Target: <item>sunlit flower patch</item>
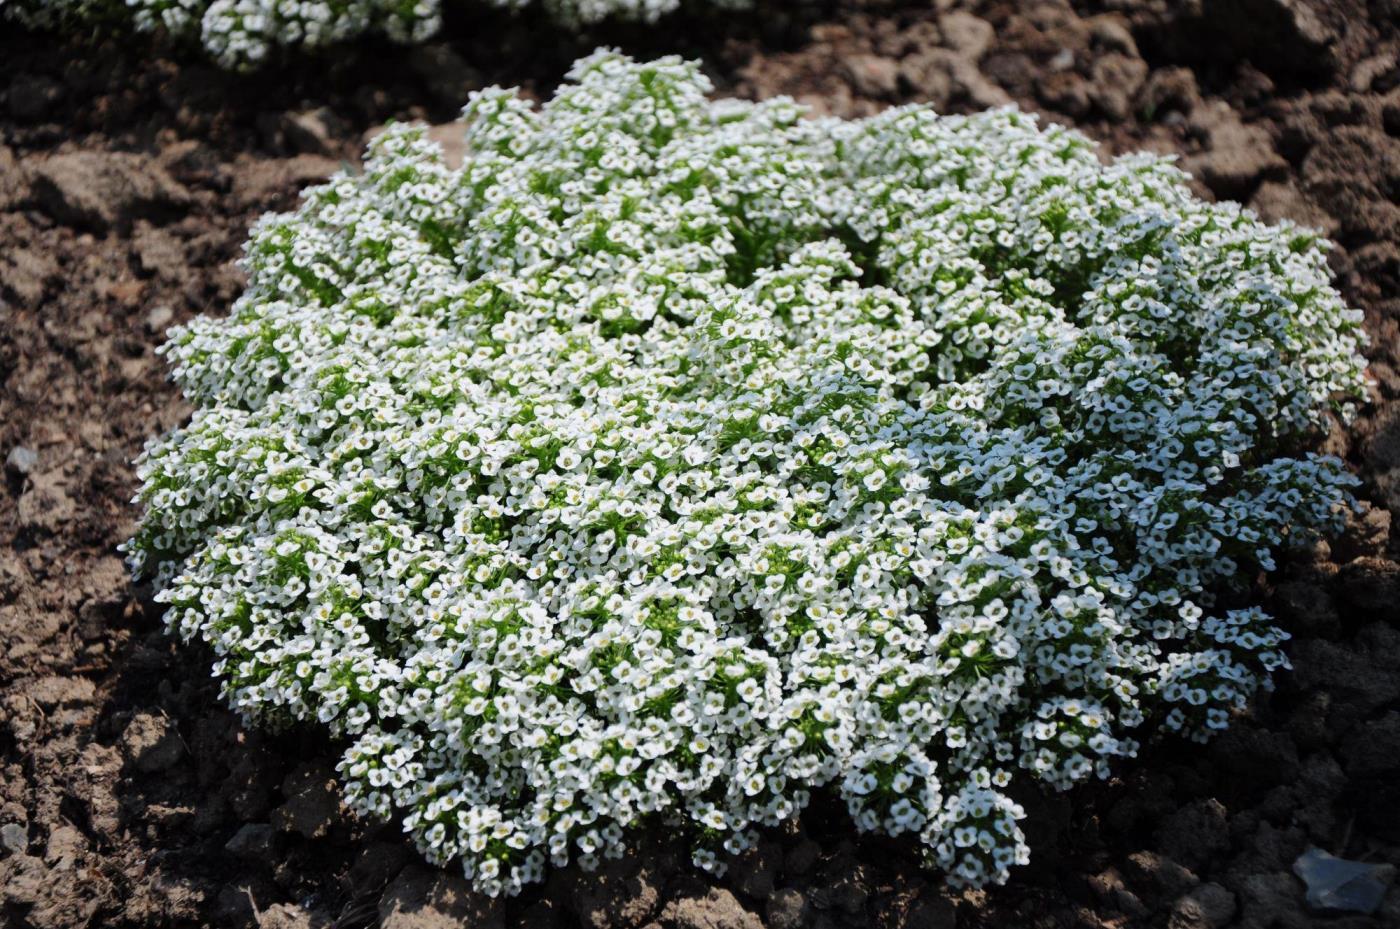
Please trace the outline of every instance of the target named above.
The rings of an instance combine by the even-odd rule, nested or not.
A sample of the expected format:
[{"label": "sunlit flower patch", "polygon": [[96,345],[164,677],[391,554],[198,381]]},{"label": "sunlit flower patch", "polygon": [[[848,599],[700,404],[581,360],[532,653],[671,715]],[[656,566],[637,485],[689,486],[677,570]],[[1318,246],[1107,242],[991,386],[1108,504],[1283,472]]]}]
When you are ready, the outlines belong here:
[{"label": "sunlit flower patch", "polygon": [[136,571],[154,576],[173,631],[211,646],[230,703],[256,723],[320,722],[343,740],[347,797],[369,815],[396,812],[431,860],[458,860],[483,892],[512,894],[554,866],[620,854],[629,829],[665,824],[688,831],[699,865],[715,870],[825,789],[842,797],[858,829],[915,836],[954,884],[998,882],[1027,857],[1016,790],[1102,777],[1152,732],[1207,738],[1284,662],[1282,629],[1238,593],[1288,545],[1338,527],[1352,481],[1339,461],[1297,451],[1363,384],[1359,320],[1330,287],[1322,243],[1302,228],[1264,225],[1238,206],[1198,202],[1166,159],[1142,154],[1102,164],[1087,139],[1011,110],[954,118],[907,106],[864,121],[808,120],[791,100],[711,103],[697,66],[671,58],[643,65],[604,52],[576,64],[571,81],[539,109],[500,89],[470,101],[467,163],[453,171],[419,128],[397,128],[374,141],[365,168],[310,191],[298,212],[262,219],[247,248],[248,289],[226,318],[202,318],[174,332],[167,351],[194,418],[150,449],[142,465],[144,520],[128,551]]},{"label": "sunlit flower patch", "polygon": [[[227,68],[246,69],[265,63],[280,49],[316,49],[367,35],[381,36],[398,43],[419,43],[437,34],[442,25],[442,0],[0,0],[0,18],[6,14],[25,25],[40,28],[88,28],[90,24],[130,25],[143,32],[158,32],[198,42],[213,59]],[[514,10],[538,7],[565,28],[579,29],[608,20],[653,23],[686,5],[687,0],[459,0],[465,5],[476,4]],[[694,7],[728,11],[749,8],[753,0],[695,0]]]}]

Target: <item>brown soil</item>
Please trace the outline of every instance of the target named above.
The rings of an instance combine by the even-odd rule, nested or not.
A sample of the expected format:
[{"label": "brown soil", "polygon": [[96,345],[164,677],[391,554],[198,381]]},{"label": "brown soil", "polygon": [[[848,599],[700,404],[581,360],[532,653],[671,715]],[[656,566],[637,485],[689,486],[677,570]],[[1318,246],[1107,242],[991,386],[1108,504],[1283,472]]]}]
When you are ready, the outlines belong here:
[{"label": "brown soil", "polygon": [[[0,897],[0,926],[488,927],[493,926],[713,929],[984,926],[1367,927],[1400,926],[1400,890],[1373,916],[1312,914],[1290,864],[1310,844],[1344,857],[1400,864],[1400,554],[1390,537],[1390,513],[1400,506],[1400,38],[1397,0],[1106,0],[885,2],[842,0],[801,15],[767,15],[570,38],[532,21],[462,15],[441,43],[414,52],[377,47],[238,80],[164,50],[125,40],[83,47],[12,31],[0,38],[0,529]],[[1367,317],[1376,402],[1356,425],[1326,441],[1362,475],[1371,509],[1337,542],[1296,560],[1259,590],[1291,628],[1294,671],[1211,747],[1157,744],[1112,782],[1031,803],[1034,859],[1006,888],[952,896],[904,842],[856,840],[839,807],[823,804],[710,883],[659,836],[598,876],[564,871],[521,899],[494,905],[466,893],[459,878],[424,868],[393,826],[356,823],[341,812],[331,771],[334,748],[312,731],[273,736],[246,730],[219,703],[203,654],[173,646],[146,591],[132,590],[115,548],[134,528],[132,459],[144,441],[187,415],[154,352],[168,324],[225,308],[242,286],[234,263],[250,222],[265,210],[291,208],[299,188],[356,159],[364,132],[392,117],[447,119],[472,88],[495,82],[547,92],[570,59],[600,41],[642,54],[703,54],[721,91],[750,97],[789,92],[823,111],[849,116],[916,99],[956,112],[1013,102],[1088,131],[1114,152],[1145,147],[1180,154],[1205,195],[1244,200],[1266,217],[1302,220],[1334,236],[1337,283]]]}]

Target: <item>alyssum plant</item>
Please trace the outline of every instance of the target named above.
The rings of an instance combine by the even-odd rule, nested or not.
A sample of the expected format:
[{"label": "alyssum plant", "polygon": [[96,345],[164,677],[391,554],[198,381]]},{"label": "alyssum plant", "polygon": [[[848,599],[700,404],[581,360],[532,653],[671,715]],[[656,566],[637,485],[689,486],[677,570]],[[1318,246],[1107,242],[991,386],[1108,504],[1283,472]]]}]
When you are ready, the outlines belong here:
[{"label": "alyssum plant", "polygon": [[[89,23],[130,24],[145,32],[165,32],[176,37],[196,39],[211,57],[226,68],[243,69],[258,66],[280,48],[319,48],[368,34],[381,35],[400,43],[422,42],[437,33],[442,23],[441,0],[0,0],[0,12],[34,28],[53,28]],[[610,19],[652,22],[680,8],[687,0],[469,0],[505,9],[519,9],[538,4],[565,27],[578,28]],[[711,8],[732,10],[750,7],[752,0],[698,0]]]},{"label": "alyssum plant", "polygon": [[128,551],[136,571],[154,575],[173,631],[212,646],[229,701],[255,723],[319,720],[343,740],[347,798],[368,815],[396,812],[433,861],[460,860],[481,891],[512,894],[554,865],[619,854],[627,827],[661,822],[691,826],[697,863],[713,870],[827,787],[844,799],[858,829],[915,834],[955,884],[1001,881],[1028,854],[1010,791],[1019,781],[1066,788],[1135,753],[1141,733],[1165,729],[1206,739],[1282,664],[1285,634],[1261,609],[1217,604],[1289,544],[1338,527],[1352,481],[1338,460],[1293,452],[1343,397],[1363,391],[1359,320],[1330,287],[1322,243],[1302,228],[1265,226],[1236,206],[1195,201],[1170,163],[1144,154],[1101,165],[1085,138],[1010,110],[954,118],[907,106],[864,121],[804,120],[793,101],[712,102],[696,65],[598,54],[579,63],[554,99],[538,109],[499,89],[470,101],[467,163],[452,171],[418,128],[392,130],[373,143],[365,167],[309,192],[298,212],[262,219],[247,249],[248,289],[227,318],[201,318],[175,331],[167,348],[194,419],[149,449],[142,465],[144,520]]}]

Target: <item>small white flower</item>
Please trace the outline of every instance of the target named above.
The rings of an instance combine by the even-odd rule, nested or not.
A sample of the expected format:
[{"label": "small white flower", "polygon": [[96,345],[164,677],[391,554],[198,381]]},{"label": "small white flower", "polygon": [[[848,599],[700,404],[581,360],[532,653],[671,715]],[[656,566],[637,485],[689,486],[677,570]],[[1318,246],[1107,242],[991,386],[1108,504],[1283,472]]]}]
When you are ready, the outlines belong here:
[{"label": "small white flower", "polygon": [[[227,314],[174,329],[165,350],[195,416],[142,457],[144,521],[127,548],[134,569],[153,576],[172,633],[210,645],[232,706],[254,721],[319,720],[347,745],[341,767],[350,804],[377,817],[397,813],[433,861],[456,859],[483,893],[512,893],[572,860],[589,867],[620,852],[627,828],[656,814],[689,824],[703,868],[751,845],[758,827],[798,814],[819,787],[839,792],[858,828],[916,833],[952,883],[1001,881],[1029,855],[1011,793],[1024,781],[1065,789],[1137,753],[1136,729],[1161,726],[1200,740],[1221,729],[1284,658],[1284,632],[1260,608],[1221,609],[1210,594],[1236,575],[1266,570],[1283,546],[1338,527],[1353,481],[1336,459],[1287,452],[1322,422],[1330,398],[1362,391],[1359,318],[1331,290],[1323,249],[1298,229],[1267,227],[1236,206],[1199,203],[1167,161],[1140,155],[1103,165],[1083,137],[1012,111],[946,118],[909,106],[858,122],[804,120],[792,101],[710,103],[697,65],[594,54],[541,109],[494,89],[469,102],[466,164],[453,171],[419,128],[394,128],[375,139],[363,168],[310,191],[297,213],[261,219],[247,248],[248,289]],[[340,21],[328,12],[299,19],[326,42]]]}]

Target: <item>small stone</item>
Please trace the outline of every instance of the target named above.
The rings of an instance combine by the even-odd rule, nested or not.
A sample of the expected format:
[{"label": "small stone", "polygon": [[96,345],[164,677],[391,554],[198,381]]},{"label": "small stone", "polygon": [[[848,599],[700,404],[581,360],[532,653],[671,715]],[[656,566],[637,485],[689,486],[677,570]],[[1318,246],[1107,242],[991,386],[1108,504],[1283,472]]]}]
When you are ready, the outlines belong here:
[{"label": "small stone", "polygon": [[274,851],[277,833],[272,825],[265,823],[250,823],[242,825],[225,846],[225,850],[236,858],[251,862],[267,862]]},{"label": "small stone", "polygon": [[32,450],[23,446],[15,446],[9,453],[6,459],[6,465],[8,469],[19,475],[28,475],[38,463],[38,455]]},{"label": "small stone", "polygon": [[1380,906],[1390,885],[1394,881],[1396,870],[1394,865],[1368,863],[1337,858],[1317,848],[1310,848],[1294,862],[1293,870],[1307,887],[1306,902],[1311,907],[1319,910],[1373,914]]},{"label": "small stone", "polygon": [[1219,929],[1230,922],[1237,910],[1235,895],[1221,885],[1214,883],[1206,883],[1193,888],[1175,902],[1169,920],[1167,929]]},{"label": "small stone", "polygon": [[0,848],[10,855],[19,855],[27,852],[29,843],[28,832],[24,826],[16,823],[10,823],[0,827]]}]

